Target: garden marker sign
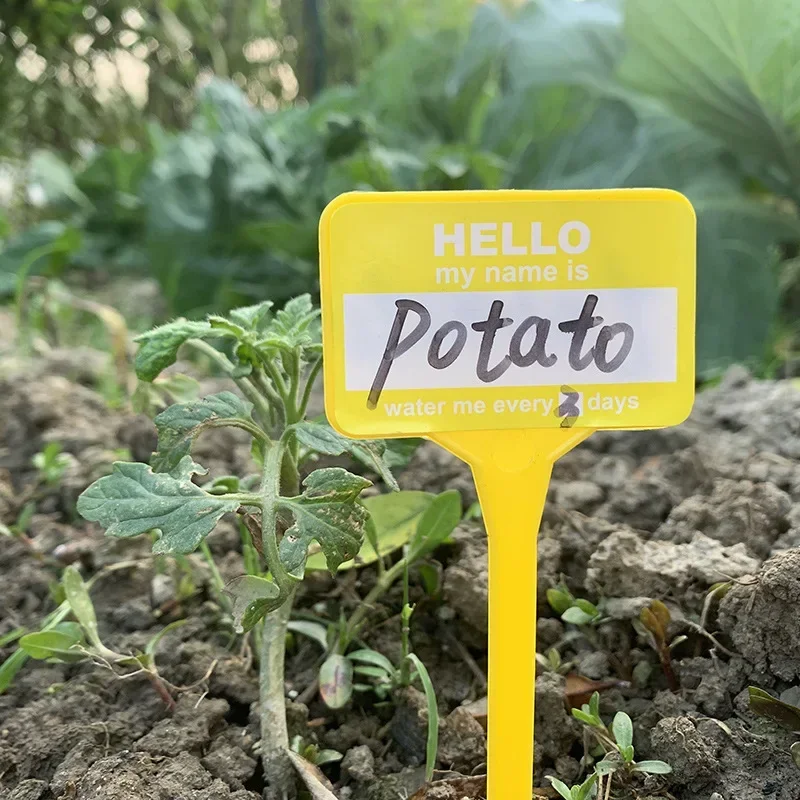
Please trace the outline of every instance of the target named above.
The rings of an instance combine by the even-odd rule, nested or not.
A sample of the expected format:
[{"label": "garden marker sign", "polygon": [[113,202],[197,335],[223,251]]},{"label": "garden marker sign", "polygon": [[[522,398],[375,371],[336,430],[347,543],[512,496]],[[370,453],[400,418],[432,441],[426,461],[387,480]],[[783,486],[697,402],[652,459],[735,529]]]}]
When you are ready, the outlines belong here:
[{"label": "garden marker sign", "polygon": [[489,547],[489,607],[488,800],[528,800],[532,785],[536,610],[536,535],[554,461],[597,429],[666,427],[684,421],[694,399],[695,263],[695,215],[685,197],[667,190],[634,189],[599,191],[501,191],[343,194],[323,212],[320,231],[325,397],[328,420],[341,434],[356,438],[425,436],[471,464],[486,522]]}]

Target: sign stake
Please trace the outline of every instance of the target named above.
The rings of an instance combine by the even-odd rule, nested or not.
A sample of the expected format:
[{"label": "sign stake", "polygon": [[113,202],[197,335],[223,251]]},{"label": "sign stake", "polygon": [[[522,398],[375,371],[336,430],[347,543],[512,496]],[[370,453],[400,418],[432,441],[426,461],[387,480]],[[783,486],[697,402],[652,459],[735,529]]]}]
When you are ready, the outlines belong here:
[{"label": "sign stake", "polygon": [[491,798],[531,798],[534,756],[532,744],[534,731],[537,582],[537,536],[554,462],[590,435],[592,430],[558,428],[535,431],[487,431],[438,434],[429,438],[471,465],[488,537],[489,595],[488,756],[487,796]]}]

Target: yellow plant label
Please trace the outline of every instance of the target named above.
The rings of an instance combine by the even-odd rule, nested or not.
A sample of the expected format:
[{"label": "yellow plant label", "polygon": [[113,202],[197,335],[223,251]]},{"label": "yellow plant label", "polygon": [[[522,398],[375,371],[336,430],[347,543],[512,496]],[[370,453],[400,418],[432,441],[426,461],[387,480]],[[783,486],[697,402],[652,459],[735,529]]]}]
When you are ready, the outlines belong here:
[{"label": "yellow plant label", "polygon": [[444,432],[542,428],[652,428],[677,424],[687,417],[694,399],[695,215],[684,196],[664,189],[591,191],[488,191],[432,193],[355,193],[339,196],[324,211],[320,230],[326,409],[330,422],[344,434],[355,437],[426,436]]}]

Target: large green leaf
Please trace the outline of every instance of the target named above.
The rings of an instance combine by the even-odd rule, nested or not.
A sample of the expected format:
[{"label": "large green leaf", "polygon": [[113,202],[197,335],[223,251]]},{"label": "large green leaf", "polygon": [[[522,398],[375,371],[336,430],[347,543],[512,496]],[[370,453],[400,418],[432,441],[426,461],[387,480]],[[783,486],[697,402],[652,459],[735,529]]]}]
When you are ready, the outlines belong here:
[{"label": "large green leaf", "polygon": [[539,0],[524,5],[512,16],[497,2],[483,3],[477,8],[469,38],[451,77],[451,87],[458,88],[484,70],[492,60],[502,65],[512,91],[520,91],[532,86],[571,85],[606,86],[623,50],[622,25],[623,20],[618,0]]},{"label": "large green leaf", "polygon": [[778,307],[778,287],[775,250],[779,243],[800,238],[800,226],[794,217],[744,192],[742,175],[726,161],[724,145],[656,104],[630,97],[626,100],[601,101],[587,123],[555,141],[533,142],[518,161],[512,181],[514,186],[552,189],[660,186],[684,192],[694,204],[698,215],[698,301],[697,362],[700,374],[712,373],[736,361],[761,359],[766,354]]},{"label": "large green leaf", "polygon": [[301,579],[305,570],[308,547],[314,539],[318,542],[325,556],[328,569],[334,574],[341,564],[354,558],[362,544],[368,511],[355,501],[361,491],[371,485],[369,481],[340,468],[328,468],[314,471],[302,482],[305,489],[302,495],[292,498],[278,498],[279,509],[292,515],[294,523],[284,536],[280,544],[280,556],[288,571]]},{"label": "large green leaf", "polygon": [[139,380],[152,381],[165,369],[175,363],[179,349],[188,339],[201,337],[211,330],[210,323],[203,321],[190,321],[183,319],[179,319],[155,328],[139,336],[135,340],[139,345],[136,355],[134,365]]},{"label": "large green leaf", "polygon": [[208,396],[198,401],[172,405],[156,417],[154,421],[158,432],[158,449],[151,459],[153,470],[157,472],[169,472],[177,466],[183,457],[190,453],[192,442],[204,429],[237,422],[251,422],[252,404],[229,391]]},{"label": "large green leaf", "polygon": [[717,0],[627,0],[625,29],[631,44],[621,72],[625,79],[643,91],[663,99],[678,113],[726,143],[740,157],[763,164],[762,178],[775,177],[797,197],[800,184],[800,14],[795,0]]},{"label": "large green leaf", "polygon": [[191,476],[202,470],[186,455],[172,473],[154,473],[149,466],[138,463],[115,462],[112,474],[100,479],[87,488],[79,497],[77,507],[80,514],[88,520],[98,522],[105,528],[108,535],[127,538],[156,529],[161,534],[153,546],[153,553],[190,553],[212,531],[220,518],[226,513],[236,511],[239,501],[209,494],[192,483]]},{"label": "large green leaf", "polygon": [[[430,493],[418,491],[403,491],[395,493],[378,495],[365,498],[363,504],[369,513],[368,528],[372,530],[373,535],[366,538],[356,558],[341,565],[340,570],[364,566],[375,562],[378,556],[373,545],[373,541],[377,543],[380,555],[384,556],[399,549],[409,542],[416,532],[421,518],[430,507],[436,496]],[[327,566],[324,554],[320,552],[308,556],[307,569],[325,570]]]}]

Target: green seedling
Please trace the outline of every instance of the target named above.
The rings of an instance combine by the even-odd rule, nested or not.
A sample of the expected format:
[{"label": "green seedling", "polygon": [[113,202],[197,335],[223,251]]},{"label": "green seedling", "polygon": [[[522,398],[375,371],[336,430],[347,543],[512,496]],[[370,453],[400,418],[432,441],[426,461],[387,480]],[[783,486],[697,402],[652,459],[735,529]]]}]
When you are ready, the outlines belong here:
[{"label": "green seedling", "polygon": [[669,774],[672,770],[671,766],[665,762],[657,760],[635,761],[635,753],[633,743],[633,726],[630,717],[623,712],[617,712],[609,729],[603,721],[599,712],[600,695],[596,691],[591,698],[589,704],[584,704],[581,709],[572,709],[572,716],[586,724],[602,749],[604,756],[595,766],[595,773],[598,777],[598,795],[602,797],[605,788],[605,797],[610,796],[612,782],[615,775],[625,782],[635,773],[654,774]]},{"label": "green seedling", "polygon": [[[155,653],[159,643],[166,634],[184,624],[186,620],[180,620],[165,627],[148,642],[144,651],[132,654],[121,654],[110,649],[102,641],[99,635],[95,610],[87,587],[76,567],[69,566],[64,571],[61,583],[69,610],[76,621],[59,621],[51,629],[27,634],[19,639],[20,650],[33,659],[69,663],[90,660],[101,664],[126,677],[140,673],[148,678],[169,709],[174,709],[175,703],[169,686],[159,674],[155,663]],[[118,672],[131,667],[133,672]]]},{"label": "green seedling", "polygon": [[48,486],[58,485],[67,469],[73,462],[73,457],[63,452],[59,442],[49,442],[42,451],[33,456],[32,463],[38,472],[40,481]]},{"label": "green seedling", "polygon": [[588,800],[597,796],[597,784],[599,776],[593,772],[580,786],[569,787],[557,778],[550,776],[546,776],[555,790],[565,800]]},{"label": "green seedling", "polygon": [[[307,419],[308,406],[321,368],[320,313],[305,294],[275,313],[270,301],[232,311],[227,317],[211,316],[203,321],[177,320],[140,335],[134,365],[140,381],[153,382],[175,361],[184,345],[203,355],[229,377],[241,394],[225,392],[168,407],[155,418],[159,444],[149,463],[115,463],[112,474],[95,482],[79,497],[78,510],[87,519],[103,524],[109,536],[130,537],[155,531],[153,553],[185,554],[199,548],[208,562],[215,587],[227,596],[236,630],[247,635],[251,630],[259,652],[262,759],[269,796],[292,795],[294,781],[284,707],[284,656],[286,636],[295,592],[314,558],[320,557],[332,575],[349,564],[356,565],[366,541],[372,549],[379,576],[375,587],[348,621],[333,655],[341,655],[358,632],[375,600],[403,574],[404,564],[387,565],[367,505],[358,497],[372,482],[341,468],[305,469],[319,456],[352,456],[382,478],[390,489],[397,490],[382,441],[347,441],[324,422]],[[251,437],[253,458],[260,466],[259,476],[231,476],[198,486],[198,478],[207,472],[191,458],[193,443],[204,431],[222,427],[240,428]],[[410,539],[408,559],[420,560],[447,537],[461,518],[459,494],[451,492],[434,499],[425,494],[426,509]],[[223,587],[205,540],[225,513],[238,513],[245,542],[245,572]]]},{"label": "green seedling", "polygon": [[650,605],[642,610],[638,622],[634,625],[639,633],[644,635],[651,647],[657,654],[670,691],[679,691],[679,684],[672,663],[672,652],[677,646],[686,641],[688,637],[681,635],[669,640],[668,635],[668,629],[671,622],[671,613],[664,603],[659,600],[654,600]]},{"label": "green seedling", "polygon": [[604,622],[605,618],[600,609],[589,601],[574,597],[564,584],[547,590],[547,599],[552,609],[564,622],[581,627],[588,626],[596,626]]},{"label": "green seedling", "polygon": [[537,664],[545,671],[561,675],[566,675],[571,672],[575,663],[570,661],[564,662],[559,651],[555,647],[551,647],[545,654],[537,653],[536,658]]},{"label": "green seedling", "polygon": [[298,735],[292,739],[290,747],[292,752],[294,752],[301,756],[311,763],[318,767],[332,763],[336,763],[342,760],[343,755],[337,751],[332,749],[320,749],[316,744],[310,743],[306,743],[302,736]]},{"label": "green seedling", "polygon": [[[404,603],[401,615],[401,632],[402,652],[399,664],[395,666],[385,655],[368,648],[361,648],[343,655],[335,652],[327,657],[320,671],[320,694],[327,705],[334,709],[344,707],[354,692],[373,692],[380,701],[386,701],[400,689],[409,687],[418,679],[425,693],[428,715],[428,724],[426,750],[426,780],[431,781],[435,766],[438,748],[439,713],[435,690],[426,667],[411,650],[410,637],[410,622],[415,608],[408,602],[409,591],[408,576],[408,553],[406,551],[404,579]],[[322,641],[317,631],[316,640]]]}]

